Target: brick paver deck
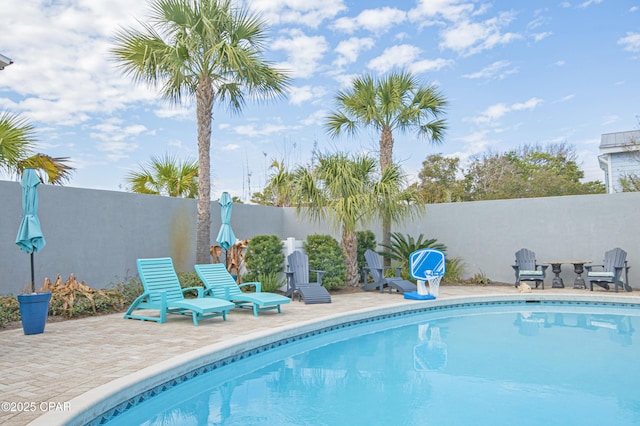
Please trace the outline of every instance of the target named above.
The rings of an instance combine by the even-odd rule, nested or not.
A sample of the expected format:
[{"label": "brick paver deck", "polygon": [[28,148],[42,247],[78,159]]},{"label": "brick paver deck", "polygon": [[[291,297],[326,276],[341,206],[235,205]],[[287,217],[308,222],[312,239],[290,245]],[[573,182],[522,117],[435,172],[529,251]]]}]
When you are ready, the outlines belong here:
[{"label": "brick paver deck", "polygon": [[[225,322],[218,318],[202,321],[199,327],[194,327],[189,316],[171,315],[165,324],[135,320],[125,320],[118,314],[47,324],[45,332],[39,335],[25,336],[21,329],[0,331],[0,391],[2,406],[0,413],[0,425],[24,425],[35,420],[40,424],[56,424],[56,418],[49,415],[43,419],[42,415],[54,410],[70,411],[83,409],[74,405],[96,388],[161,363],[165,363],[213,344],[224,346],[227,342],[257,338],[275,331],[353,312],[425,302],[408,301],[398,294],[370,292],[334,295],[332,304],[307,305],[296,301],[282,307],[282,315],[274,311],[261,313],[256,319],[249,310],[232,311]],[[511,286],[445,286],[441,286],[439,300],[444,301],[459,298],[508,295],[516,297],[559,296],[640,303],[637,290],[632,293],[562,289],[535,290],[531,293],[521,294]]]}]

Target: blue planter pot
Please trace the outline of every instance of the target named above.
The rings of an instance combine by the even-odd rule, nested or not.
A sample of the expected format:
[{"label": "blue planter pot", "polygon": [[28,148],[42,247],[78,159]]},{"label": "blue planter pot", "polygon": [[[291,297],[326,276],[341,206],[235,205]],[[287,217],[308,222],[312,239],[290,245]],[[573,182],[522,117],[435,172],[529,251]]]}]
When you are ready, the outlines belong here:
[{"label": "blue planter pot", "polygon": [[23,330],[25,335],[39,334],[44,332],[44,330],[48,314],[49,304],[51,297],[51,292],[47,292],[45,293],[38,293],[18,295],[17,297],[20,308],[20,313]]}]

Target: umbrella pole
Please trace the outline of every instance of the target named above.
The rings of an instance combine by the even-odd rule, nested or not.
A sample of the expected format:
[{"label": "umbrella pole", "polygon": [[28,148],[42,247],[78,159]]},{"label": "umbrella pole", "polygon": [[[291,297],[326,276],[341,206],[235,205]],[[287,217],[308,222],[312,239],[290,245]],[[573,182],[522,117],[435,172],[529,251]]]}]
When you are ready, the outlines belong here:
[{"label": "umbrella pole", "polygon": [[34,255],[33,250],[30,254],[31,268],[31,292],[34,293],[35,293],[34,279]]}]

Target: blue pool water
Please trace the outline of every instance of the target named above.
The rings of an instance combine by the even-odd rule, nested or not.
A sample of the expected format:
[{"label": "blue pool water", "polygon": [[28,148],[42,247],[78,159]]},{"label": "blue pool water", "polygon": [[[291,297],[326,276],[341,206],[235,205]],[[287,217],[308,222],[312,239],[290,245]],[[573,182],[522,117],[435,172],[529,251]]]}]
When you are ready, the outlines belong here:
[{"label": "blue pool water", "polygon": [[426,425],[640,425],[640,367],[640,346],[636,332],[640,328],[638,307],[522,303],[442,309],[357,324],[290,343],[227,365],[174,386],[112,417],[108,425]]}]

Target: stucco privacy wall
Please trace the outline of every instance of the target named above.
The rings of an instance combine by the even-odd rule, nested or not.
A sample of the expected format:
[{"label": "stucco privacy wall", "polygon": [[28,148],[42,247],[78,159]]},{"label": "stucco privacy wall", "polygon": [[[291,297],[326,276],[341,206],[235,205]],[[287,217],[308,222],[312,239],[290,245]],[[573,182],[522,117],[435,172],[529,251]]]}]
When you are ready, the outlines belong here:
[{"label": "stucco privacy wall", "polygon": [[[590,260],[601,265],[605,251],[619,246],[628,252],[627,258],[631,267],[629,279],[632,286],[640,288],[640,193],[610,194],[454,203],[428,205],[425,216],[417,220],[394,226],[394,231],[412,235],[416,238],[422,233],[427,238],[435,238],[448,247],[447,255],[461,258],[466,265],[465,276],[470,277],[480,272],[493,281],[514,282],[513,264],[515,251],[525,247],[535,251],[539,261],[552,260]],[[284,229],[287,234],[299,238],[307,232],[319,232],[319,227],[296,220],[295,209],[285,209]],[[575,276],[572,265],[562,265],[562,276],[565,283],[572,283]],[[376,233],[377,241],[381,242],[380,225],[375,223],[367,227]],[[549,268],[549,277],[544,286],[550,286],[552,274]],[[341,235],[333,231],[334,236]]]},{"label": "stucco privacy wall", "polygon": [[[40,185],[38,214],[47,244],[45,248],[35,255],[36,288],[41,286],[45,276],[53,280],[59,272],[65,281],[71,273],[94,288],[101,288],[137,274],[135,263],[137,258],[171,256],[177,270],[192,271],[195,260],[196,201],[192,200],[118,192]],[[23,292],[30,282],[30,266],[29,255],[22,252],[15,243],[22,212],[20,184],[15,182],[0,181],[0,294]],[[232,224],[237,238],[244,238],[263,233],[282,234],[282,215],[278,208],[236,205],[233,210]],[[212,239],[216,237],[220,224],[220,207],[215,201],[212,205]]]},{"label": "stucco privacy wall", "polygon": [[[624,248],[629,254],[631,284],[640,288],[640,227],[637,222],[640,209],[640,193],[613,194],[429,205],[425,218],[394,227],[394,231],[435,238],[448,246],[448,255],[461,257],[467,266],[466,276],[481,272],[494,281],[513,282],[513,273],[511,267],[515,251],[524,246],[537,252],[539,260],[577,258],[601,262],[604,251],[617,246]],[[173,258],[177,269],[190,271],[195,260],[196,201],[118,192],[39,185],[39,215],[48,245],[35,256],[36,285],[41,285],[45,275],[53,279],[59,272],[65,280],[71,272],[97,289],[136,274],[135,263],[136,258],[169,256]],[[15,240],[22,210],[20,185],[16,182],[0,181],[0,294],[18,293],[29,284],[29,256],[18,249]],[[234,204],[232,224],[236,236],[241,239],[260,234],[276,234],[282,238],[293,237],[302,240],[311,233],[331,233],[335,238],[341,235],[328,224],[314,224],[297,216],[295,210]],[[212,244],[220,224],[220,210],[217,202],[212,202]],[[563,266],[564,282],[571,282],[573,276],[569,266]],[[367,228],[375,232],[380,242],[380,226],[376,223]]]}]

